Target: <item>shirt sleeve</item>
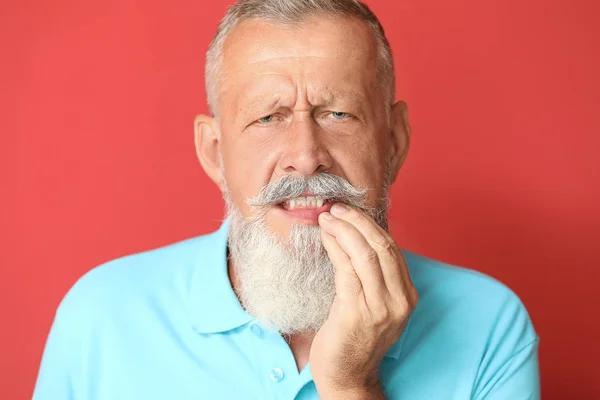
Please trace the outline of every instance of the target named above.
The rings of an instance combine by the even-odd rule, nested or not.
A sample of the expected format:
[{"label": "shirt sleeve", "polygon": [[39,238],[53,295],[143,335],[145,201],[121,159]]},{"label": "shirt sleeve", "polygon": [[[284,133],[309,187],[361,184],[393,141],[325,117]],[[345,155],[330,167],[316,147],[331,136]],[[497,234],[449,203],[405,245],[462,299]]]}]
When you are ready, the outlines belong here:
[{"label": "shirt sleeve", "polygon": [[530,400],[540,400],[540,383],[538,363],[538,350],[539,338],[534,329],[530,318],[524,306],[517,296],[510,292],[498,310],[493,327],[489,335],[484,353],[481,361],[472,396],[473,400]]},{"label": "shirt sleeve", "polygon": [[536,337],[536,339],[514,354],[494,371],[486,380],[485,390],[481,392],[474,398],[477,400],[503,400],[507,399],[516,400],[540,400],[540,383],[538,363],[538,345],[539,341]]},{"label": "shirt sleeve", "polygon": [[75,394],[75,387],[81,376],[82,365],[81,360],[81,344],[77,334],[80,327],[74,314],[74,304],[68,293],[58,308],[49,334],[46,343],[33,395],[33,400],[73,400],[78,399]]}]

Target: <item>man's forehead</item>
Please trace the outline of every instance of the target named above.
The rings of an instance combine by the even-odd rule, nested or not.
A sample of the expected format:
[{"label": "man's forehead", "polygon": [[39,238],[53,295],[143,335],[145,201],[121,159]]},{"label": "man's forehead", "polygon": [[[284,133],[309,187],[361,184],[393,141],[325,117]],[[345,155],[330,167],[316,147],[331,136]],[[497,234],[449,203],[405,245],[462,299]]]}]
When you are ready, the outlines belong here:
[{"label": "man's forehead", "polygon": [[316,61],[320,59],[336,59],[340,64],[344,64],[370,61],[376,58],[377,50],[377,44],[374,36],[370,29],[363,22],[353,18],[334,18],[314,17],[292,25],[288,24],[284,25],[273,22],[256,19],[247,20],[234,27],[225,40],[223,48],[223,67],[232,70],[247,67],[254,64],[267,63],[274,66],[296,62],[303,62],[309,59]]},{"label": "man's forehead", "polygon": [[356,87],[356,81],[375,79],[377,49],[374,37],[369,28],[361,21],[348,18],[315,18],[293,25],[280,25],[265,21],[256,20],[245,21],[233,29],[224,44],[222,70],[224,86],[238,85],[244,81],[253,81],[255,87],[244,88],[245,94],[252,102],[253,92],[260,92],[263,84],[273,85],[283,88],[292,76],[311,83],[313,91],[317,92],[326,97],[361,97],[361,88]]}]

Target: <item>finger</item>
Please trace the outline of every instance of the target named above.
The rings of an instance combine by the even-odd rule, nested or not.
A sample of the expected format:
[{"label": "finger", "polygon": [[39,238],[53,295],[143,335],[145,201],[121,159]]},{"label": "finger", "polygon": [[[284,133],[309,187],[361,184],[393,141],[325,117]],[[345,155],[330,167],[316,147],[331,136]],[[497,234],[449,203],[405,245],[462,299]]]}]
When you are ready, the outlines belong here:
[{"label": "finger", "polygon": [[349,223],[357,229],[363,236],[371,247],[377,252],[380,262],[383,277],[387,288],[394,298],[406,293],[406,288],[413,286],[405,260],[398,248],[395,242],[387,232],[368,215],[354,208],[341,203],[336,203],[332,208],[331,212],[338,218]]},{"label": "finger", "polygon": [[328,213],[322,213],[319,217],[319,223],[322,229],[328,234],[334,237],[341,248],[348,256],[361,283],[365,296],[366,303],[369,308],[380,306],[387,292],[387,288],[382,273],[377,253],[368,243],[362,234],[353,226],[349,223],[340,219],[335,218]]},{"label": "finger", "polygon": [[330,235],[321,228],[321,237],[323,245],[326,250],[335,270],[335,277],[336,295],[343,304],[348,304],[357,305],[357,300],[362,295],[362,287],[359,279],[351,263],[350,259],[337,242],[334,237]]}]

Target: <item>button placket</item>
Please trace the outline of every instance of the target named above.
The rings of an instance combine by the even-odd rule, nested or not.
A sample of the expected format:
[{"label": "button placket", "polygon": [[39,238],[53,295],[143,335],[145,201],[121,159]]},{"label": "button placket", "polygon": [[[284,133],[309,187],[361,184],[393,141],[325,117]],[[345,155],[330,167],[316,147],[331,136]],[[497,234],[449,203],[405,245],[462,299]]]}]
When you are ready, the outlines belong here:
[{"label": "button placket", "polygon": [[[274,367],[269,374],[269,378],[274,382],[278,382],[282,381],[284,377],[284,373],[282,369],[278,367]],[[252,323],[250,326],[250,330],[256,337],[261,338],[263,337],[263,330],[261,326],[257,323]]]},{"label": "button placket", "polygon": [[276,367],[271,371],[269,376],[271,380],[275,382],[279,382],[283,380],[284,376],[283,370],[279,368]]},{"label": "button placket", "polygon": [[297,383],[298,385],[297,369],[294,357],[287,343],[280,334],[264,327],[258,320],[253,320],[247,327],[250,341],[256,362],[257,370],[260,371],[261,379],[270,395],[265,397],[276,399],[287,399],[294,395],[298,392]]}]

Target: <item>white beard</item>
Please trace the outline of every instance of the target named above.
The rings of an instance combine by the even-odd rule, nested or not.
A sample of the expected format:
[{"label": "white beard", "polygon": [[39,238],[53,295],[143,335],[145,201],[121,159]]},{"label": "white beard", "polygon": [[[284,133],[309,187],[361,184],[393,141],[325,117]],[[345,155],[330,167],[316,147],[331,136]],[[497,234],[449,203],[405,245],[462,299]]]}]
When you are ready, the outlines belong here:
[{"label": "white beard", "polygon": [[387,231],[388,190],[391,176],[387,168],[383,194],[376,207],[367,207],[363,204],[368,190],[355,188],[347,181],[337,176],[323,173],[308,178],[285,176],[265,186],[255,198],[246,200],[256,211],[251,217],[244,218],[241,212],[230,199],[227,189],[223,193],[231,223],[228,235],[228,245],[235,272],[239,278],[240,286],[236,291],[246,311],[269,328],[285,335],[316,332],[327,319],[335,296],[335,281],[334,268],[322,243],[319,226],[291,225],[289,237],[283,238],[271,231],[266,222],[265,213],[269,208],[285,199],[296,197],[308,191],[325,198],[333,198],[358,208],[369,214],[381,226]]},{"label": "white beard", "polygon": [[334,268],[321,241],[319,226],[291,225],[289,239],[280,238],[270,230],[262,216],[245,219],[236,207],[229,203],[229,214],[231,218],[231,227],[229,233],[229,248],[241,286],[238,291],[241,301],[247,312],[262,322],[266,327],[284,334],[317,331],[327,319],[335,294]]}]

